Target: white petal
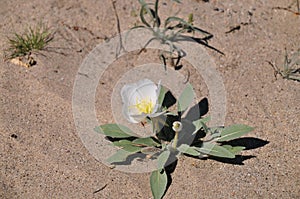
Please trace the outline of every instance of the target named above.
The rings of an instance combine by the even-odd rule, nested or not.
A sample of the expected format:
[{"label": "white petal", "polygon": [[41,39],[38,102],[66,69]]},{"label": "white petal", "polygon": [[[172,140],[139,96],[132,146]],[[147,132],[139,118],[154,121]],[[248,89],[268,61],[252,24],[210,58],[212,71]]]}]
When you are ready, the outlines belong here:
[{"label": "white petal", "polygon": [[141,98],[146,99],[144,98],[149,98],[155,103],[157,97],[156,93],[157,87],[157,85],[150,80],[146,79],[142,80],[137,83],[137,90],[136,90],[141,97]]},{"label": "white petal", "polygon": [[137,123],[140,121],[135,120],[129,113],[128,108],[125,106],[123,106],[122,112],[124,116],[129,122],[133,123]]},{"label": "white petal", "polygon": [[137,86],[141,86],[150,84],[154,84],[154,85],[156,84],[152,81],[148,79],[141,79],[143,80],[139,80],[136,84]]},{"label": "white petal", "polygon": [[[123,114],[128,121],[133,123],[137,123],[142,120],[147,116],[152,117],[152,114],[157,112],[160,108],[157,102],[160,91],[160,81],[158,86],[150,80],[148,79],[144,79],[137,82],[138,83],[129,84],[125,85],[121,90],[121,94],[123,105],[123,106],[122,110]],[[155,105],[153,109],[151,114],[142,114],[137,110],[135,106],[138,100],[143,100],[141,99],[146,99],[151,100],[154,105]],[[162,114],[160,112],[159,114],[154,114],[156,115],[154,116]]]},{"label": "white petal", "polygon": [[132,84],[128,84],[128,85],[123,86],[121,90],[121,93],[122,101],[126,103],[127,102],[129,101],[129,96],[133,93],[136,88],[136,86]]},{"label": "white petal", "polygon": [[159,81],[157,85],[157,88],[156,93],[158,99],[160,93],[161,87],[161,81]]},{"label": "white petal", "polygon": [[145,114],[138,114],[136,115],[132,115],[130,116],[134,119],[132,120],[138,121],[134,123],[136,123],[140,122],[146,118],[148,116]]},{"label": "white petal", "polygon": [[134,123],[138,123],[139,122],[135,120],[129,115],[136,114],[138,113],[136,112],[135,112],[134,108],[130,108],[136,103],[131,100],[131,99],[135,98],[133,97],[132,96],[136,89],[136,85],[132,84],[128,84],[130,85],[125,85],[121,90],[121,96],[123,104],[122,111],[123,114],[126,119],[130,122]]},{"label": "white petal", "polygon": [[147,114],[141,113],[143,114],[136,114],[130,116],[138,120],[141,120],[147,117],[147,116],[151,118],[157,117],[165,113],[167,111],[162,111],[164,112],[159,112],[151,114]]},{"label": "white petal", "polygon": [[156,100],[156,103],[151,113],[152,114],[156,112],[160,109],[160,106],[157,102]]}]

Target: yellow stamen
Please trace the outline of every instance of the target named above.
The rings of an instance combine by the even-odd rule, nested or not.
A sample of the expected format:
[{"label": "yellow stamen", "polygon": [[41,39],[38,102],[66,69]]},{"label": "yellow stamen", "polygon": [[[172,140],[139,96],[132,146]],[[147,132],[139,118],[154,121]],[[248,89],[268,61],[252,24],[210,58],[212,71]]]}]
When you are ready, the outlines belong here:
[{"label": "yellow stamen", "polygon": [[153,102],[149,99],[144,99],[138,100],[137,98],[136,103],[135,105],[134,105],[139,112],[141,115],[141,113],[150,114],[153,110],[154,106]]}]

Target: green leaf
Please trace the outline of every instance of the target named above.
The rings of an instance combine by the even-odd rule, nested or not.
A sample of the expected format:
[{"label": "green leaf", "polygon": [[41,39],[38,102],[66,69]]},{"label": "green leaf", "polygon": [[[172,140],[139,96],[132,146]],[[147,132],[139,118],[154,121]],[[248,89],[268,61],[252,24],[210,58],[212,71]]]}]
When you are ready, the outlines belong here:
[{"label": "green leaf", "polygon": [[150,177],[150,183],[153,197],[155,198],[153,199],[161,199],[163,196],[166,190],[167,186],[167,179],[168,181],[167,175],[164,169],[158,169],[160,170],[153,171]]},{"label": "green leaf", "polygon": [[168,24],[174,21],[179,22],[186,25],[191,25],[187,23],[184,19],[177,17],[171,16],[173,17],[168,17],[165,21],[165,26],[166,28]]},{"label": "green leaf", "polygon": [[241,150],[242,151],[247,147],[241,146],[234,146],[234,147],[230,145],[222,145],[222,147],[223,147],[232,153],[236,155],[240,154]]},{"label": "green leaf", "polygon": [[160,148],[152,147],[144,147],[141,149],[141,153],[148,155],[153,155],[161,151],[161,149]]},{"label": "green leaf", "polygon": [[167,163],[167,159],[168,160],[171,153],[169,150],[165,150],[167,151],[163,151],[158,157],[157,161],[158,165],[158,169],[162,169],[164,168],[166,163]]},{"label": "green leaf", "polygon": [[157,102],[160,106],[162,106],[165,96],[168,91],[169,90],[165,87],[161,85],[160,87],[160,91]]},{"label": "green leaf", "polygon": [[255,128],[246,125],[240,124],[235,124],[237,125],[232,125],[228,127],[225,127],[221,132],[221,136],[218,140],[219,142],[228,141],[238,138],[253,130]]},{"label": "green leaf", "polygon": [[158,6],[159,0],[156,0],[155,4],[154,8],[155,6],[154,14],[155,18],[155,22],[153,27],[160,27],[160,23],[161,25],[160,19],[158,15]]},{"label": "green leaf", "polygon": [[179,23],[180,24],[184,26],[183,30],[185,29],[188,30],[189,29],[202,34],[207,36],[211,36],[212,35],[208,32],[199,28],[198,28],[187,22],[183,19],[178,17],[168,17],[165,21],[165,29],[171,22],[175,22],[174,21]]},{"label": "green leaf", "polygon": [[187,20],[188,24],[193,24],[194,20],[193,15],[193,13],[190,13],[188,16],[188,22]]},{"label": "green leaf", "polygon": [[154,147],[161,146],[159,145],[161,144],[156,141],[151,137],[147,137],[145,138],[141,138],[135,139],[132,143],[139,145],[146,146],[156,146]]},{"label": "green leaf", "polygon": [[96,132],[101,133],[107,136],[114,138],[122,138],[135,137],[130,129],[122,125],[114,124],[107,124],[99,126],[94,129]]},{"label": "green leaf", "polygon": [[202,147],[197,147],[197,149],[199,152],[213,156],[227,158],[235,158],[235,155],[229,151],[225,148],[216,144],[212,143],[205,142],[207,143],[203,143]]},{"label": "green leaf", "polygon": [[[145,14],[149,14],[153,20],[154,18],[155,20],[155,16],[154,16],[152,11],[149,7],[147,3],[143,0],[139,0],[139,2],[141,5],[140,16],[140,20],[141,18],[142,23],[148,27],[151,27],[149,23],[146,20],[144,16]],[[144,12],[145,10],[146,12],[146,13]]]},{"label": "green leaf", "polygon": [[121,147],[123,150],[128,152],[135,153],[140,151],[141,149],[142,148],[138,146],[134,146],[132,142],[128,140],[119,140],[121,141],[116,141],[112,143],[115,146]]},{"label": "green leaf", "polygon": [[201,153],[197,151],[195,147],[190,147],[190,146],[186,144],[182,144],[176,149],[182,153],[194,156],[198,156],[202,154]]},{"label": "green leaf", "polygon": [[190,106],[194,99],[194,93],[192,85],[188,83],[186,87],[181,94],[178,100],[177,106],[178,108],[178,112],[182,112],[184,111]]},{"label": "green leaf", "polygon": [[121,149],[122,150],[118,150],[114,155],[110,156],[107,160],[107,162],[111,164],[114,163],[127,161],[126,160],[129,155],[135,154],[134,153],[126,151]]},{"label": "green leaf", "polygon": [[195,129],[193,133],[194,134],[198,132],[201,128],[204,128],[205,132],[209,131],[208,130],[208,128],[206,124],[209,120],[210,122],[210,117],[205,117],[207,118],[202,118],[192,122],[195,127]]},{"label": "green leaf", "polygon": [[212,127],[208,129],[210,130],[209,131],[211,138],[219,138],[221,135],[221,133],[224,128],[222,127]]},{"label": "green leaf", "polygon": [[285,78],[298,81],[300,81],[300,77],[299,77],[295,75],[289,75],[289,76]]}]

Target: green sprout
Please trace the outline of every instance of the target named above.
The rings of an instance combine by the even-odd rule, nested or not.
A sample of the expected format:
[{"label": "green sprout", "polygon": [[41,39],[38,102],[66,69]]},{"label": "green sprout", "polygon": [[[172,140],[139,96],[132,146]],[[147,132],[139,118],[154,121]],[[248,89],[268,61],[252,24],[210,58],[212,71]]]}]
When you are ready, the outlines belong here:
[{"label": "green sprout", "polygon": [[[159,4],[159,0],[156,0],[154,4],[146,3],[145,0],[138,0],[141,5],[140,14],[140,19],[143,25],[133,27],[132,29],[143,28],[148,30],[152,32],[153,36],[144,46],[140,52],[144,50],[153,40],[158,40],[162,44],[169,45],[169,51],[166,52],[170,55],[171,63],[175,68],[179,66],[180,59],[185,56],[185,52],[181,49],[175,44],[178,41],[183,40],[187,40],[191,39],[196,42],[217,51],[222,54],[224,54],[210,45],[209,47],[207,40],[214,36],[210,33],[193,25],[194,20],[193,17],[193,13],[189,14],[187,21],[181,18],[174,16],[167,17],[162,24],[158,11]],[[166,60],[167,58],[164,53],[160,53],[160,58],[162,61],[166,70]],[[194,37],[195,33],[200,33],[203,37]],[[172,0],[177,3],[181,3],[181,1],[177,0]],[[175,54],[177,56],[171,56]],[[174,64],[174,60],[176,61]]]},{"label": "green sprout", "polygon": [[11,60],[15,58],[19,58],[27,56],[29,57],[32,53],[36,53],[39,51],[45,50],[49,42],[53,40],[53,32],[52,32],[44,25],[41,24],[34,28],[30,27],[22,34],[15,33],[13,37],[8,37],[8,43],[9,47],[6,50],[5,55],[5,59],[7,59]]},{"label": "green sprout", "polygon": [[284,58],[284,62],[282,67],[280,69],[277,65],[270,62],[269,63],[273,68],[275,72],[275,76],[278,74],[282,76],[282,78],[290,80],[300,81],[300,49],[298,49],[297,52],[295,52],[290,59],[286,50],[286,53]]}]

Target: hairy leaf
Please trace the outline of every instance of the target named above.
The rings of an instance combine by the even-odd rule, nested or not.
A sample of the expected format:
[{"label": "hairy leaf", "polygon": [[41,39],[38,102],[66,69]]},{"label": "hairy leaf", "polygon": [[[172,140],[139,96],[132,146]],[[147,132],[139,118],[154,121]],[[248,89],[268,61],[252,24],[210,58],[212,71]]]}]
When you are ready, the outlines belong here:
[{"label": "hairy leaf", "polygon": [[238,138],[246,134],[254,129],[255,128],[246,125],[240,124],[236,124],[224,128],[221,132],[221,136],[218,140],[219,142],[228,141]]},{"label": "hairy leaf", "polygon": [[197,150],[202,153],[213,156],[227,158],[235,158],[235,155],[229,151],[225,148],[216,144],[206,142],[208,143],[203,143],[202,147],[197,147]]},{"label": "hairy leaf", "polygon": [[140,145],[145,146],[160,146],[160,142],[159,144],[157,141],[150,137],[145,137],[147,138],[140,138],[136,139],[131,143]]},{"label": "hairy leaf", "polygon": [[177,148],[179,152],[180,151],[182,153],[194,156],[198,156],[202,154],[198,151],[197,151],[195,147],[192,147],[186,144],[183,144],[181,145]]},{"label": "hairy leaf", "polygon": [[167,187],[167,179],[168,181],[167,175],[164,169],[158,169],[160,170],[153,171],[150,177],[150,183],[153,197],[155,198],[153,199],[161,199],[163,196]]},{"label": "hairy leaf", "polygon": [[135,137],[130,129],[122,125],[114,124],[107,124],[99,126],[94,129],[96,132],[101,133],[107,136],[114,138],[122,138]]},{"label": "hairy leaf", "polygon": [[209,120],[210,122],[210,117],[205,117],[207,118],[202,118],[192,122],[195,127],[195,129],[193,133],[194,134],[198,132],[201,128],[204,128],[205,132],[209,131],[208,130],[208,128],[206,124]]},{"label": "hairy leaf", "polygon": [[125,151],[127,151],[133,153],[139,152],[141,149],[141,147],[133,145],[133,143],[131,141],[127,140],[119,140],[121,141],[117,141],[113,142],[113,145],[116,146],[120,147]]},{"label": "hairy leaf", "polygon": [[178,108],[178,112],[182,112],[184,111],[190,106],[194,99],[194,93],[192,85],[188,83],[186,87],[182,93],[181,94],[178,100],[177,106]]},{"label": "hairy leaf", "polygon": [[221,146],[227,149],[227,150],[236,155],[240,154],[241,150],[242,151],[247,147],[241,146],[235,146],[227,145],[223,145]]},{"label": "hairy leaf", "polygon": [[169,90],[165,87],[161,85],[160,89],[160,93],[159,94],[157,103],[158,103],[161,107],[165,98],[165,96],[168,91]]},{"label": "hairy leaf", "polygon": [[161,149],[160,148],[152,147],[144,147],[141,149],[141,153],[149,155],[153,155],[161,151]]},{"label": "hairy leaf", "polygon": [[132,153],[134,152],[130,152],[120,149],[122,150],[119,150],[114,154],[107,159],[107,162],[111,164],[113,163],[122,162],[126,161],[126,160],[128,156],[133,154],[136,152]]},{"label": "hairy leaf", "polygon": [[165,163],[166,164],[169,157],[171,153],[169,150],[165,150],[167,151],[163,151],[159,156],[157,162],[158,160],[158,169],[163,169],[165,167]]}]

